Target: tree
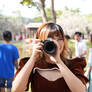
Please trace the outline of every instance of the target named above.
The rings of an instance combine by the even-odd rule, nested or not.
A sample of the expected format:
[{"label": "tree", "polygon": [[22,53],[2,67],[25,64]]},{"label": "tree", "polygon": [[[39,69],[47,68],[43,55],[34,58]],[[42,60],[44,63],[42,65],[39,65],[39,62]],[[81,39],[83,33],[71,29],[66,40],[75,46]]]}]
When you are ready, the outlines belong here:
[{"label": "tree", "polygon": [[41,11],[42,18],[43,22],[47,22],[47,18],[45,10],[45,0],[33,1],[35,0],[24,0],[20,3],[23,5],[25,4],[29,7],[32,7],[33,6],[37,8],[37,9]]},{"label": "tree", "polygon": [[47,22],[47,18],[45,10],[45,0],[39,0],[40,2],[40,8],[42,16],[43,22]]},{"label": "tree", "polygon": [[51,0],[51,14],[52,20],[55,24],[56,22],[56,14],[54,10],[54,0]]},{"label": "tree", "polygon": [[[51,15],[51,9],[50,8],[46,8],[45,10],[46,12],[48,21],[51,21],[52,20]],[[31,20],[34,22],[42,22],[42,20],[41,16],[38,16],[33,19]],[[62,15],[62,11],[60,10],[55,10],[56,14],[56,18],[58,18]]]}]

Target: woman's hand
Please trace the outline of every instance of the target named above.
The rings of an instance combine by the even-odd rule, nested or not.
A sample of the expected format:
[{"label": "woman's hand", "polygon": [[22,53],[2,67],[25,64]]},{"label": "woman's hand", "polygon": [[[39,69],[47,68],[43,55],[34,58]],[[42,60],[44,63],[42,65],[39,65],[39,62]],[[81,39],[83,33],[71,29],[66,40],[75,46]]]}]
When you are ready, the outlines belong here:
[{"label": "woman's hand", "polygon": [[63,50],[63,44],[61,44],[61,41],[63,40],[59,40],[49,39],[52,41],[56,44],[56,52],[53,54],[49,54],[45,53],[47,57],[49,57],[51,63],[57,63],[55,64],[60,63],[61,63],[61,59],[60,56]]},{"label": "woman's hand", "polygon": [[43,43],[39,42],[42,40],[38,39],[34,39],[33,43],[32,41],[32,47],[33,45],[32,50],[32,56],[30,56],[36,60],[40,59],[43,55],[42,49],[43,45]]}]

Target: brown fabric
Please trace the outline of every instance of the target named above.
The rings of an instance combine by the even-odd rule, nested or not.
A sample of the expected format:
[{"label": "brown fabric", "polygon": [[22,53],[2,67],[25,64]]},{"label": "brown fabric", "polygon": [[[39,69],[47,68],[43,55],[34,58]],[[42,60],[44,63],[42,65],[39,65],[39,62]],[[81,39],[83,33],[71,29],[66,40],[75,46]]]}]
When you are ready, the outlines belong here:
[{"label": "brown fabric", "polygon": [[[49,81],[45,78],[43,77],[35,70],[35,73],[34,71],[34,70],[33,70],[29,78],[28,84],[27,86],[27,90],[30,82],[31,82],[31,88],[32,92],[71,92],[66,83],[64,79],[62,78],[60,78],[55,81]],[[86,84],[88,81],[88,80],[84,75],[84,69],[86,65],[86,63],[85,59],[81,58],[82,59],[78,58],[74,58],[76,59],[68,60],[69,63],[67,67],[71,70],[71,73],[72,71],[74,75],[75,74],[86,86]],[[42,69],[46,69],[48,68],[50,69],[55,67],[59,68],[54,64],[52,64],[44,62],[38,61],[40,62],[37,62],[34,67],[34,68],[37,67]],[[24,58],[20,60],[19,68],[15,75],[16,76],[17,74],[28,60],[30,58]]]}]

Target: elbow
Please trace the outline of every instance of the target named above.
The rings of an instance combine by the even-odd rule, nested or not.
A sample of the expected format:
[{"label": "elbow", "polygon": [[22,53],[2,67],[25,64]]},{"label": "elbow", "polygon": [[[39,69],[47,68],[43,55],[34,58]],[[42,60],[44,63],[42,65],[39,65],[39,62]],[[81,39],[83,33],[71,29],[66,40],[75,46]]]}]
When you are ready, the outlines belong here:
[{"label": "elbow", "polygon": [[14,92],[25,92],[25,89],[15,83],[13,83],[12,90]]},{"label": "elbow", "polygon": [[12,89],[13,92],[19,92],[16,87],[13,86]]},{"label": "elbow", "polygon": [[80,90],[80,91],[77,92],[86,92],[86,86],[84,84],[83,86]]},{"label": "elbow", "polygon": [[80,86],[82,87],[77,87],[72,90],[72,92],[86,92],[86,86],[84,85]]},{"label": "elbow", "polygon": [[14,92],[24,92],[22,91],[21,91],[17,88],[13,87],[12,90]]},{"label": "elbow", "polygon": [[22,92],[20,91],[19,91],[18,87],[13,83],[12,90],[14,92]]},{"label": "elbow", "polygon": [[83,91],[80,92],[86,92],[86,86],[84,84]]},{"label": "elbow", "polygon": [[14,88],[12,88],[12,91],[15,92],[19,92]]}]

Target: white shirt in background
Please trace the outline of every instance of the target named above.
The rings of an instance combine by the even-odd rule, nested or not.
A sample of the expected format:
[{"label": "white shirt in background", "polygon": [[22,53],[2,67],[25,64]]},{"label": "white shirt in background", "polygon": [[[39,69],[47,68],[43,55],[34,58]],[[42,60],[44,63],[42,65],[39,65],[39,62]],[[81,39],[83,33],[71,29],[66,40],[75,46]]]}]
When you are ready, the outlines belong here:
[{"label": "white shirt in background", "polygon": [[[87,51],[87,47],[85,42],[81,40],[79,41],[81,42],[76,42],[75,45],[75,55],[76,57],[80,57],[80,56],[83,51]],[[85,55],[81,57],[86,57],[86,55]]]}]

